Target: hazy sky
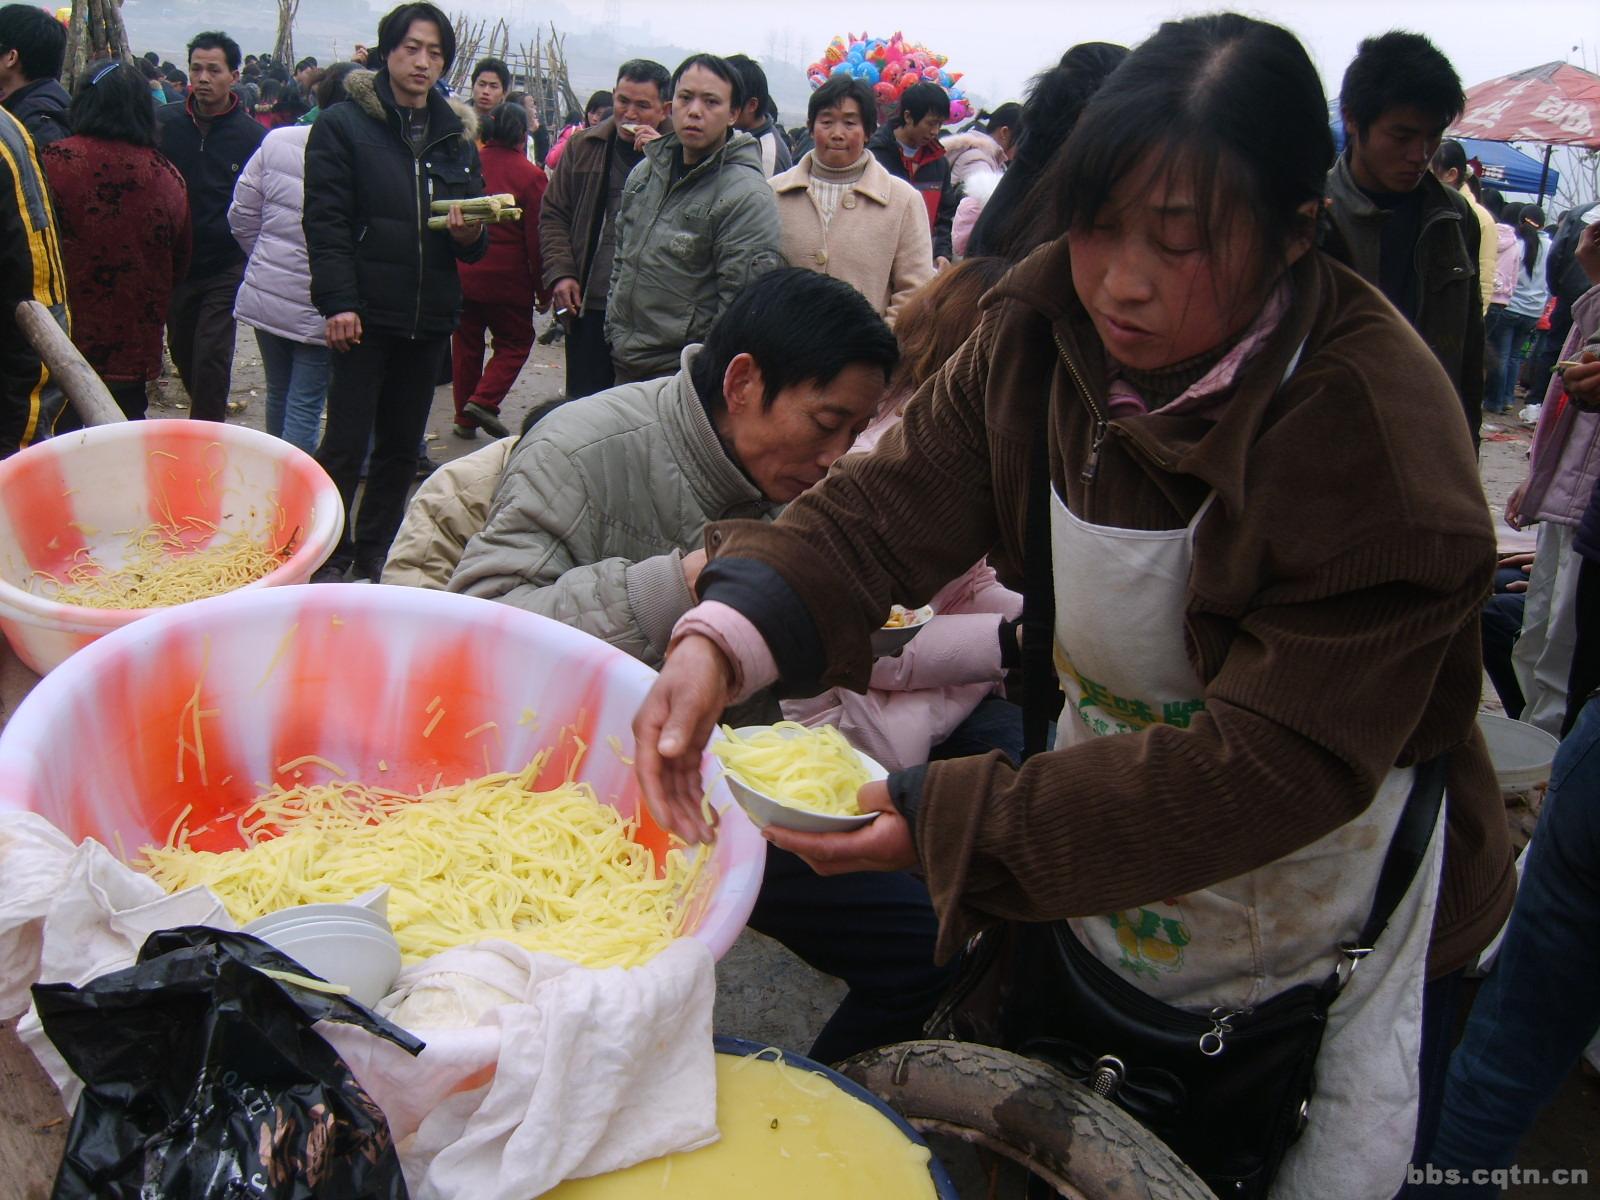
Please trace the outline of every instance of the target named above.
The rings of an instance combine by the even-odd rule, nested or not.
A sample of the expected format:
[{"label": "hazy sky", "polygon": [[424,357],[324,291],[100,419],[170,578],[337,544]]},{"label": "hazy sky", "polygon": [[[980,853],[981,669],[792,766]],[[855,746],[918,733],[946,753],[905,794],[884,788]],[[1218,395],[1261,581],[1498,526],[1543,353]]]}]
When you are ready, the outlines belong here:
[{"label": "hazy sky", "polygon": [[742,49],[759,58],[794,45],[802,48],[804,64],[816,59],[833,35],[851,32],[886,38],[897,29],[951,58],[950,67],[992,102],[1020,97],[1027,80],[1076,42],[1098,40],[1133,44],[1146,36],[1164,19],[1229,7],[1284,24],[1300,36],[1321,72],[1327,94],[1335,94],[1344,68],[1362,37],[1399,26],[1428,34],[1450,58],[1467,86],[1526,67],[1554,60],[1586,61],[1593,70],[1600,55],[1600,5],[1593,0],[1519,0],[1509,3],[1480,0],[1276,0],[1231,6],[1145,0],[896,0],[701,0],[697,3],[668,0],[588,0],[571,6],[603,23],[610,9],[631,34],[648,30],[661,39],[729,53]]}]

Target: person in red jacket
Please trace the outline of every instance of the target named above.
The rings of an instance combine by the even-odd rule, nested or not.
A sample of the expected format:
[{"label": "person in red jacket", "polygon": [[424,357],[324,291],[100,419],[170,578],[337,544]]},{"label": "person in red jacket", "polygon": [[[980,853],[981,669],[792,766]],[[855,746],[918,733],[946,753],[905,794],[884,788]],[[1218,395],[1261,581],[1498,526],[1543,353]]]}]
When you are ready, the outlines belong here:
[{"label": "person in red jacket", "polygon": [[[488,251],[479,262],[459,264],[464,299],[460,320],[453,337],[454,434],[471,439],[480,427],[499,438],[510,433],[499,417],[499,407],[523,367],[534,343],[533,311],[547,309],[550,297],[540,282],[539,213],[547,183],[545,173],[525,156],[528,128],[526,112],[521,104],[501,104],[482,120],[482,166],[486,194],[514,194],[523,219],[490,226]],[[484,363],[486,333],[493,336],[492,356]]]}]

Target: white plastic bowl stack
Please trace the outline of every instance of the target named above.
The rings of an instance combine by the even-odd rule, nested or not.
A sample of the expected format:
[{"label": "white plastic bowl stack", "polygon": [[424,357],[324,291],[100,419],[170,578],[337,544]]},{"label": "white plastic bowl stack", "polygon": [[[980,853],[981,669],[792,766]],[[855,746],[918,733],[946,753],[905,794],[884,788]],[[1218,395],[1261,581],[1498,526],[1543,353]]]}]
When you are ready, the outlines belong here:
[{"label": "white plastic bowl stack", "polygon": [[401,953],[385,916],[360,905],[320,903],[279,910],[248,923],[243,929],[299,962],[312,975],[350,989],[351,999],[372,1007],[388,993],[401,968]]}]

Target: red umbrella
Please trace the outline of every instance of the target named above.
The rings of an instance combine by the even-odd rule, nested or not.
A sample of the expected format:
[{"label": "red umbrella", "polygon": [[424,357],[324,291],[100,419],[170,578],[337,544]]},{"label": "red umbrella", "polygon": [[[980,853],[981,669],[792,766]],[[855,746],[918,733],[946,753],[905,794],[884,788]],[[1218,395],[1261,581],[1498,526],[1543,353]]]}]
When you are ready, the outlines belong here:
[{"label": "red umbrella", "polygon": [[1547,172],[1553,145],[1569,145],[1600,149],[1600,76],[1567,63],[1553,62],[1506,75],[1474,86],[1466,94],[1466,109],[1447,136],[1504,142],[1527,141],[1545,144],[1544,164]]}]

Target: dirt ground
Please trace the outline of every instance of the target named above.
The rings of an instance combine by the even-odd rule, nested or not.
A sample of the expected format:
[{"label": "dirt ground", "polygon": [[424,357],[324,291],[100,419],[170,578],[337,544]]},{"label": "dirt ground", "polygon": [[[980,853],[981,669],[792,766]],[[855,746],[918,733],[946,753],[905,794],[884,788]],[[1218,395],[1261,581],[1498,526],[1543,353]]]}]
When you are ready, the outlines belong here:
[{"label": "dirt ground", "polygon": [[[839,983],[811,969],[773,941],[748,930],[719,965],[715,1023],[718,1032],[805,1051],[845,991]],[[1600,1081],[1583,1067],[1576,1069],[1522,1148],[1518,1165],[1525,1169],[1588,1168],[1591,1189],[1600,1184]],[[1480,462],[1485,493],[1505,550],[1532,547],[1532,536],[1509,531],[1500,515],[1507,497],[1525,474],[1532,427],[1509,416],[1486,423]],[[560,343],[537,347],[501,410],[507,425],[515,430],[529,409],[560,396],[565,367]],[[260,429],[264,418],[265,386],[260,357],[250,330],[240,330],[228,419]],[[453,412],[449,387],[437,390],[427,432],[428,454],[438,462],[449,461],[488,443],[485,434],[470,442],[452,435]],[[181,385],[172,373],[154,385],[152,417],[185,416],[188,406]],[[1593,1192],[1583,1188],[1524,1185],[1508,1189],[1505,1194],[1517,1200],[1554,1200]],[[1523,804],[1508,807],[1508,820],[1518,844],[1524,844],[1536,818],[1536,809]],[[1484,707],[1494,712],[1501,708],[1486,680]]]}]

